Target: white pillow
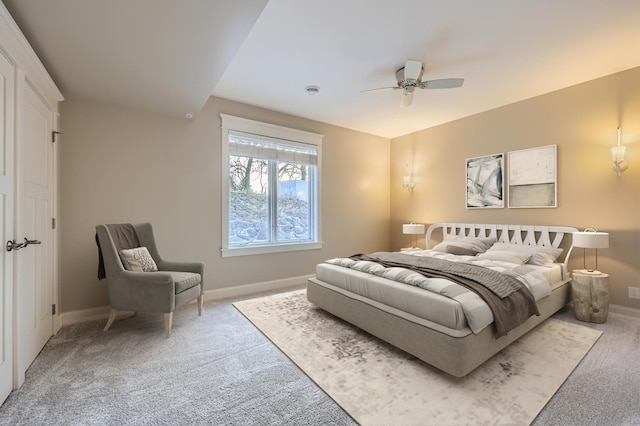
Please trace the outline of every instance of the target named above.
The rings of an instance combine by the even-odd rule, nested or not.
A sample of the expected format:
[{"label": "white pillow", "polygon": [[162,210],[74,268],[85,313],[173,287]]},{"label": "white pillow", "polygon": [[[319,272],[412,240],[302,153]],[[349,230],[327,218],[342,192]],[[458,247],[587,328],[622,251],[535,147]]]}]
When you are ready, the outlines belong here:
[{"label": "white pillow", "polygon": [[134,249],[122,250],[119,252],[123,265],[127,270],[135,272],[154,272],[158,270],[155,262],[146,247],[139,247]]},{"label": "white pillow", "polygon": [[483,253],[493,245],[497,241],[496,238],[483,238],[460,236],[451,236],[449,235],[445,237],[444,241],[435,246],[432,250],[443,252],[447,252],[447,246],[456,246],[462,248],[474,250],[478,253]]},{"label": "white pillow", "polygon": [[497,243],[492,246],[490,250],[510,251],[530,254],[531,256],[527,263],[542,266],[547,266],[555,262],[563,251],[563,249],[558,248],[534,246],[528,245],[504,243]]},{"label": "white pillow", "polygon": [[488,251],[477,256],[480,259],[484,259],[496,261],[501,261],[513,263],[522,265],[529,261],[531,257],[530,253],[511,251],[496,250],[490,249]]}]

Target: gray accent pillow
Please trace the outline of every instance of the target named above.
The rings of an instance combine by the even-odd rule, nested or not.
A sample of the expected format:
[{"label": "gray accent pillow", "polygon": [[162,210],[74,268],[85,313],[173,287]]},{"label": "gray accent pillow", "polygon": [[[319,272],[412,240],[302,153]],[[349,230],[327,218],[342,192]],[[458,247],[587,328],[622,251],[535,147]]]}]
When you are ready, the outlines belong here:
[{"label": "gray accent pillow", "polygon": [[476,256],[477,253],[478,255],[478,251],[473,249],[473,248],[464,247],[457,245],[452,245],[448,244],[445,249],[446,252],[452,254],[457,255],[472,256]]},{"label": "gray accent pillow", "polygon": [[460,236],[446,236],[444,241],[435,246],[432,250],[443,252],[447,252],[447,247],[456,247],[474,250],[478,253],[483,253],[493,245],[498,240],[495,238],[489,238],[481,237],[483,238]]}]

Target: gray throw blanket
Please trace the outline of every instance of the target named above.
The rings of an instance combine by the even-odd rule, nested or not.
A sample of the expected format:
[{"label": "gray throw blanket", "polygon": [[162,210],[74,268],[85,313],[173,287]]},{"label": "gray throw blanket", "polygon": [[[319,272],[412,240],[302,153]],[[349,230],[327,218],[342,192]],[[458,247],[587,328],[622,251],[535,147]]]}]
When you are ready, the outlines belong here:
[{"label": "gray throw blanket", "polygon": [[[106,224],[115,246],[117,252],[124,249],[130,249],[140,247],[140,245],[134,226],[131,224]],[[101,280],[107,277],[106,276],[102,252],[97,234],[96,234],[95,238],[98,249],[99,260],[98,267],[98,279]]]},{"label": "gray throw blanket", "polygon": [[349,257],[352,259],[376,262],[386,267],[400,267],[414,271],[428,278],[443,278],[455,282],[476,293],[487,303],[493,314],[497,333],[496,338],[506,335],[510,331],[526,321],[531,315],[540,315],[533,296],[523,283],[512,276],[476,265],[431,258],[414,256],[401,253],[378,252],[369,255],[359,254]]}]

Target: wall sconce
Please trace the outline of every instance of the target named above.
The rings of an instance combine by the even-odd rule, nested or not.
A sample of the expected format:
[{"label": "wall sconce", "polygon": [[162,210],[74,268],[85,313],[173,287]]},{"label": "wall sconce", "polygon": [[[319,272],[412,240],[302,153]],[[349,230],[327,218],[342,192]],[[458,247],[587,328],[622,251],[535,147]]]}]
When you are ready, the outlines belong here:
[{"label": "wall sconce", "polygon": [[[601,272],[597,270],[597,248],[609,248],[609,234],[605,232],[598,232],[593,228],[587,228],[582,232],[575,232],[572,234],[573,238],[572,245],[575,247],[583,248],[583,265],[584,269],[579,272],[589,274],[600,274]],[[586,248],[595,249],[595,268],[587,268],[585,256]]]},{"label": "wall sconce", "polygon": [[409,249],[418,249],[417,244],[418,235],[420,234],[424,234],[425,230],[425,225],[423,224],[418,224],[411,222],[413,223],[407,224],[403,224],[403,234],[415,235],[415,244]]},{"label": "wall sconce", "polygon": [[617,146],[612,148],[612,152],[613,164],[612,169],[616,172],[619,177],[622,172],[628,169],[628,164],[624,163],[625,147],[620,145],[620,135],[621,133],[619,126],[617,130],[618,134]]},{"label": "wall sconce", "polygon": [[407,163],[407,175],[403,176],[403,185],[402,183],[403,188],[407,188],[410,192],[412,192],[415,186],[415,182],[413,182],[412,175],[409,170],[409,166]]}]

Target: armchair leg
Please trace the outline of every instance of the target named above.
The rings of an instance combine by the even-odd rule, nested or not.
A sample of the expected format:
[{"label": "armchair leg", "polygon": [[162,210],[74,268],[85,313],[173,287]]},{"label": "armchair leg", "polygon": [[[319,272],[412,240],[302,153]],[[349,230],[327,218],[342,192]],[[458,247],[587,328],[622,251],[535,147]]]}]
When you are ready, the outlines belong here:
[{"label": "armchair leg", "polygon": [[104,328],[103,330],[106,331],[108,330],[114,321],[117,315],[117,310],[113,308],[111,308],[110,316],[109,317],[107,323]]},{"label": "armchair leg", "polygon": [[198,310],[198,316],[202,316],[203,306],[203,295],[200,295],[197,300]]},{"label": "armchair leg", "polygon": [[173,316],[173,312],[169,312],[171,313],[166,313],[164,314],[165,320],[165,337],[170,339],[171,335],[172,323]]}]

